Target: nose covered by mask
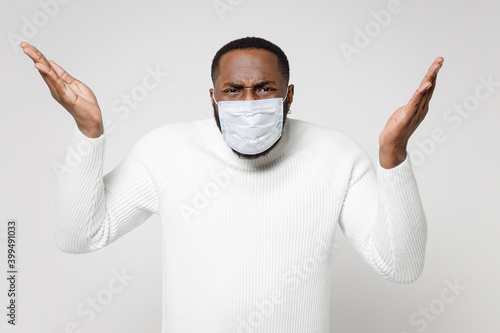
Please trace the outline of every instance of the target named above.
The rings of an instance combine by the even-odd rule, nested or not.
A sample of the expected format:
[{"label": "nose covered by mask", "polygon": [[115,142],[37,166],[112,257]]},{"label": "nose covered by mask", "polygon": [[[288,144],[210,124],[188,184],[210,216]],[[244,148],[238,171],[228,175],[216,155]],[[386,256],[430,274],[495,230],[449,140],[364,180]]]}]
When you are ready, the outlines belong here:
[{"label": "nose covered by mask", "polygon": [[233,149],[243,154],[253,155],[263,152],[272,146],[281,136],[283,125],[283,104],[287,95],[283,98],[277,98],[253,100],[235,101],[216,101],[213,94],[214,101],[218,106],[218,114],[224,141]]}]

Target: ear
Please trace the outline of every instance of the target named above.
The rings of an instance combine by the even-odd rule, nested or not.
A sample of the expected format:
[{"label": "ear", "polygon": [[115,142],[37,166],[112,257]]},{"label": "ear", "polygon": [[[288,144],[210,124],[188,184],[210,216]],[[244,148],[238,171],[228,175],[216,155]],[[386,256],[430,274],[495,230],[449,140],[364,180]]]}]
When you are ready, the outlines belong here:
[{"label": "ear", "polygon": [[288,91],[287,99],[288,101],[288,108],[290,108],[293,101],[294,90],[294,86],[295,85],[291,84],[287,87]]},{"label": "ear", "polygon": [[214,106],[213,93],[213,88],[210,88],[209,90],[211,102],[212,106]]}]

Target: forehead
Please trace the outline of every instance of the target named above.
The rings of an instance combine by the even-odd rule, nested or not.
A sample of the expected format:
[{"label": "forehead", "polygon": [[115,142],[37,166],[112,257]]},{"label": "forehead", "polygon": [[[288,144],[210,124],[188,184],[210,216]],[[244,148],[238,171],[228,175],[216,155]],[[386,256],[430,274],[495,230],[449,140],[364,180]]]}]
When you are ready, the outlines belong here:
[{"label": "forehead", "polygon": [[273,53],[263,49],[246,49],[242,50],[232,50],[222,56],[219,63],[219,75],[216,83],[223,84],[228,81],[245,83],[256,82],[267,80],[282,82],[282,77],[279,66],[278,57]]}]

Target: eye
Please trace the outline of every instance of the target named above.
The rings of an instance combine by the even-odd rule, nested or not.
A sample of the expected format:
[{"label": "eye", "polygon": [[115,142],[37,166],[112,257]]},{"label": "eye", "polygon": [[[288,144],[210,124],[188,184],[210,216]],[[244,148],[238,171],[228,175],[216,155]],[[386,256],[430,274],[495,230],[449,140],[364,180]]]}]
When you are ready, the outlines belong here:
[{"label": "eye", "polygon": [[264,87],[259,90],[263,92],[268,92],[277,90],[277,89],[269,87]]},{"label": "eye", "polygon": [[224,93],[233,93],[237,92],[237,90],[232,88],[224,90]]}]

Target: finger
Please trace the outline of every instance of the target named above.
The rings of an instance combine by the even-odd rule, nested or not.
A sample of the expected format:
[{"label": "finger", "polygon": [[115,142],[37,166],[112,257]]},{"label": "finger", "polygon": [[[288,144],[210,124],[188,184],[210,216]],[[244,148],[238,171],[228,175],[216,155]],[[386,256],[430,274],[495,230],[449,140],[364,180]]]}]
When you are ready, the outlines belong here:
[{"label": "finger", "polygon": [[51,60],[48,61],[55,70],[58,76],[62,78],[65,83],[70,84],[76,81],[78,82],[78,80],[73,77],[68,73],[61,67],[58,64]]},{"label": "finger", "polygon": [[409,116],[413,118],[417,113],[418,109],[421,104],[423,95],[424,95],[427,90],[430,86],[430,82],[426,84],[422,84],[414,93],[410,100],[406,105],[404,110],[405,118]]},{"label": "finger", "polygon": [[41,63],[47,66],[50,66],[50,64],[45,57],[37,48],[30,44],[26,43],[24,48],[23,49],[24,53],[28,55],[35,63]]},{"label": "finger", "polygon": [[432,97],[434,90],[436,86],[437,77],[438,73],[442,66],[444,61],[444,57],[437,57],[433,65],[437,64],[438,65],[437,70],[435,70],[431,79],[431,83],[432,85],[430,89],[424,94],[420,108],[422,110],[417,110],[418,118],[419,118],[418,122],[420,123],[424,118],[426,115],[428,111],[428,106]]},{"label": "finger", "polygon": [[28,46],[30,44],[24,41],[20,43],[21,49],[22,47],[24,51],[24,48]]},{"label": "finger", "polygon": [[44,79],[46,83],[48,81],[45,79],[49,79],[52,83],[52,85],[59,94],[64,95],[66,91],[67,88],[65,83],[62,79],[62,78],[58,76],[55,70],[52,66],[46,66],[45,64],[37,63],[36,62],[35,66],[38,70],[45,74],[45,75]]},{"label": "finger", "polygon": [[[29,43],[23,42],[22,45],[24,45],[23,51],[34,61],[36,67],[41,73],[46,74],[41,76],[47,84],[51,87],[58,91],[62,94],[64,94],[66,88],[63,81],[57,74],[49,62],[38,49]],[[47,81],[48,78],[53,84]]]},{"label": "finger", "polygon": [[427,99],[426,104],[428,104],[433,94],[434,90],[436,86],[437,77],[438,73],[441,68],[443,64],[444,58],[440,57],[439,57],[435,60],[440,60],[440,65],[436,72],[435,73],[432,79],[432,86],[429,90]]},{"label": "finger", "polygon": [[[50,79],[46,73],[43,72],[47,70],[46,68],[42,68],[42,69],[37,68],[40,75],[47,85],[50,91],[52,96],[55,98],[59,96],[59,93],[57,88],[53,81]],[[44,65],[39,64],[35,64],[35,67],[40,67],[40,68]]]},{"label": "finger", "polygon": [[47,74],[48,74],[49,70],[47,66],[43,66],[45,65],[39,63],[35,63],[34,67],[37,69],[42,78],[46,83],[49,87],[50,89],[55,91],[57,90],[54,84],[50,79]]},{"label": "finger", "polygon": [[422,84],[426,82],[431,82],[433,77],[434,77],[442,66],[444,59],[443,57],[439,57],[435,59],[433,63],[428,70],[426,74],[422,80],[421,83]]},{"label": "finger", "polygon": [[[411,106],[411,114],[414,115],[416,120],[423,119],[422,114],[423,110],[425,114],[428,107],[428,102],[434,88],[435,80],[438,72],[441,67],[444,60],[442,57],[437,57],[429,69],[423,80],[421,81],[420,86],[417,90],[417,92],[422,91],[423,93],[413,97],[412,98],[410,108]],[[418,97],[418,101],[414,100]]]},{"label": "finger", "polygon": [[422,98],[422,102],[417,113],[418,120],[418,124],[423,121],[429,109],[429,104],[436,86],[437,77],[437,73],[436,73],[432,80],[432,86],[427,90]]},{"label": "finger", "polygon": [[21,44],[25,45],[24,51],[35,63],[35,67],[40,71],[47,75],[54,84],[54,87],[62,93],[64,93],[66,89],[64,82],[57,74],[53,67],[52,67],[50,63],[40,51],[34,46],[24,42]]},{"label": "finger", "polygon": [[[69,88],[63,83],[64,87],[65,88],[61,88],[59,82],[54,82],[48,74],[50,71],[47,67],[41,64],[35,64],[41,75],[43,79],[46,83],[50,91],[53,98],[63,105],[68,104],[74,103],[77,98],[75,92]],[[60,77],[58,81],[63,81]],[[54,69],[51,70],[54,71]]]}]

